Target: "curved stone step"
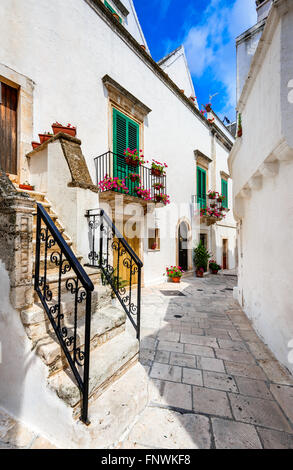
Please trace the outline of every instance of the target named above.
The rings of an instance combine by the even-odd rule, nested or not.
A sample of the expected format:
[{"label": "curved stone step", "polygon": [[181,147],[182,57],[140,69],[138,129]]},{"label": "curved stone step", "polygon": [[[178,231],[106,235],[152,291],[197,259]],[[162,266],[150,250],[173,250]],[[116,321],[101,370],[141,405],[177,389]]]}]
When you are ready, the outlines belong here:
[{"label": "curved stone step", "polygon": [[[93,399],[97,398],[101,393],[128,369],[132,365],[134,364],[137,358],[139,347],[139,342],[126,332],[121,335],[115,337],[99,348],[96,349],[91,353],[90,362],[89,396]],[[51,389],[55,391],[59,397],[72,407],[78,407],[80,400],[80,394],[71,370],[67,369],[66,371],[62,370],[48,379],[48,383]]]},{"label": "curved stone step", "polygon": [[[92,315],[91,326],[91,351],[99,347],[125,330],[125,314],[122,310],[110,307],[96,312]],[[51,324],[47,323],[48,329],[45,335],[36,343],[36,352],[49,367],[50,374],[55,373],[57,371],[68,367],[67,361],[53,329]],[[77,327],[77,345],[83,350],[85,329],[85,317],[83,317],[78,320]],[[74,319],[73,317],[62,324],[62,328],[64,325],[68,331],[68,338],[72,336],[74,330],[73,325]]]}]

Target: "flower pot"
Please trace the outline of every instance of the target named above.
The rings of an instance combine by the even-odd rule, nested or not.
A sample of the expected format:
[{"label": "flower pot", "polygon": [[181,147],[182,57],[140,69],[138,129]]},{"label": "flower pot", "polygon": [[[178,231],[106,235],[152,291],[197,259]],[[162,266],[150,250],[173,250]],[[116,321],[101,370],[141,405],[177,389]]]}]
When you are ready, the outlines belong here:
[{"label": "flower pot", "polygon": [[218,270],[211,270],[211,273],[215,275],[218,274]]},{"label": "flower pot", "polygon": [[180,91],[183,95],[185,90],[184,89],[180,89]]},{"label": "flower pot", "polygon": [[32,191],[34,190],[34,186],[23,184],[19,184],[19,188],[25,190]]},{"label": "flower pot", "polygon": [[242,129],[239,129],[237,133],[237,135],[239,138],[242,137]]},{"label": "flower pot", "polygon": [[141,47],[143,50],[147,50],[146,49],[145,45],[141,45]]},{"label": "flower pot", "polygon": [[53,123],[52,128],[54,135],[58,134],[60,132],[67,134],[74,137],[76,136],[76,128],[74,127],[68,127],[60,125],[54,124]]},{"label": "flower pot", "polygon": [[114,13],[113,14],[113,15],[116,20],[120,22],[120,18],[118,14]]},{"label": "flower pot", "polygon": [[160,170],[152,168],[152,171],[151,172],[153,176],[157,176],[160,177],[162,176],[162,172]]},{"label": "flower pot", "polygon": [[205,106],[205,110],[208,112],[211,112],[211,108],[212,110],[211,105],[212,104],[208,104]]},{"label": "flower pot", "polygon": [[161,202],[163,198],[162,197],[161,195],[155,195],[154,198],[156,202]]},{"label": "flower pot", "polygon": [[180,283],[181,279],[180,277],[172,277],[172,282],[175,283]]},{"label": "flower pot", "polygon": [[200,278],[203,278],[203,274],[205,274],[201,271],[197,270],[196,272],[196,276]]},{"label": "flower pot", "polygon": [[138,165],[138,161],[135,161],[128,157],[126,157],[125,160],[126,164],[133,167],[137,167]]},{"label": "flower pot", "polygon": [[35,149],[41,145],[40,142],[32,141],[31,144],[32,144],[32,148]]},{"label": "flower pot", "polygon": [[135,176],[130,176],[130,180],[135,183],[136,182],[139,180],[139,175]]},{"label": "flower pot", "polygon": [[53,135],[43,134],[39,134],[40,142],[40,144],[42,144],[48,140],[53,137]]}]

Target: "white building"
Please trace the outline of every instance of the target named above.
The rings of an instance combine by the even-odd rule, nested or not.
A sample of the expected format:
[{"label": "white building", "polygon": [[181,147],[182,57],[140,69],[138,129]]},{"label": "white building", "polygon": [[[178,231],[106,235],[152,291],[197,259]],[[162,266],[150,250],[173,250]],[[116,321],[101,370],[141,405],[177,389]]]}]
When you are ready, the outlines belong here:
[{"label": "white building", "polygon": [[[239,270],[237,297],[258,333],[268,345],[279,361],[293,371],[292,363],[289,359],[290,345],[293,335],[291,283],[293,278],[292,221],[293,202],[291,181],[293,174],[293,114],[292,83],[293,61],[292,47],[293,33],[293,4],[287,0],[257,2],[259,18],[265,25],[254,55],[249,60],[243,59],[242,52],[238,57],[238,78],[249,62],[252,62],[244,85],[238,88],[240,96],[237,109],[242,117],[243,136],[237,139],[229,158],[229,165],[234,185],[234,214],[238,222]],[[244,39],[241,48],[246,48]],[[250,48],[248,39],[247,51]]]},{"label": "white building", "polygon": [[[192,250],[200,238],[220,264],[232,270],[235,266],[236,233],[232,207],[232,182],[228,171],[227,160],[234,138],[214,113],[210,112],[207,119],[198,109],[192,82],[183,49],[179,49],[158,64],[152,59],[131,0],[89,0],[17,1],[3,0],[0,5],[0,15],[4,20],[0,32],[0,81],[1,87],[0,156],[1,167],[17,185],[29,182],[36,190],[30,194],[47,208],[56,224],[83,264],[88,263],[89,248],[87,211],[108,203],[108,210],[117,209],[110,216],[124,234],[135,253],[143,262],[142,283],[146,285],[162,281],[166,265],[180,264],[188,271],[193,271]],[[52,435],[64,435],[64,427],[71,420],[68,404],[72,405],[77,394],[66,381],[54,343],[48,348],[44,342],[47,336],[42,310],[37,307],[31,284],[34,257],[31,245],[33,208],[26,208],[20,226],[28,231],[26,251],[14,266],[7,260],[6,233],[0,246],[2,311],[0,318],[4,360],[0,368],[0,404],[28,423]],[[168,165],[165,184],[172,203],[168,206],[147,208],[147,204],[134,194],[119,197],[120,207],[115,206],[117,191],[98,192],[97,185],[106,175],[122,178],[130,172],[119,156],[128,147],[142,149],[147,160],[158,160]],[[114,362],[104,367],[104,374],[95,376],[101,387],[120,372],[126,370],[137,356],[137,343],[118,342],[108,336],[109,324],[104,332],[100,349],[109,348],[108,360]],[[213,225],[200,224],[194,210],[194,202],[206,200],[208,189],[222,193],[224,187],[229,215]],[[76,126],[78,139],[61,134],[52,137],[32,152],[31,141],[38,141],[38,134],[48,132],[55,121]],[[33,366],[22,370],[24,389],[16,386],[20,377],[11,374],[24,354]],[[125,232],[132,209],[141,210],[131,237]],[[144,187],[154,193],[149,168],[141,171]],[[11,338],[16,330],[20,340],[11,352]],[[51,386],[57,395],[47,388],[45,378],[49,373]],[[15,293],[9,295],[8,275]],[[5,234],[7,220],[3,218],[1,231]],[[103,300],[102,287],[98,284],[99,299]],[[56,430],[56,411],[61,417]],[[46,422],[41,413],[46,408]]]}]

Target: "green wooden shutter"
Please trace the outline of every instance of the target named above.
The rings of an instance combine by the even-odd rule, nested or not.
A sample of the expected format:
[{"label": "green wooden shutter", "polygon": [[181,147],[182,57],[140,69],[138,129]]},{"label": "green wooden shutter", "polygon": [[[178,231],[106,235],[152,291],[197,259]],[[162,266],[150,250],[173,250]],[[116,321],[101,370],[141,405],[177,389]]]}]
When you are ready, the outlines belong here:
[{"label": "green wooden shutter", "polygon": [[200,205],[200,208],[206,208],[206,171],[199,167],[197,167],[197,201]]},{"label": "green wooden shutter", "polygon": [[[114,108],[113,111],[113,148],[114,156],[113,174],[120,179],[126,178],[130,173],[139,172],[139,168],[136,169],[126,164],[123,154],[125,149],[129,148],[133,150],[137,149],[139,152],[139,125]],[[128,180],[126,180],[126,185],[129,189],[131,194],[133,193],[134,187],[138,185]]]},{"label": "green wooden shutter", "polygon": [[228,208],[228,182],[226,180],[222,179],[221,182],[221,187],[222,195],[226,197],[222,203],[223,207]]},{"label": "green wooden shutter", "polygon": [[122,23],[122,19],[115,10],[107,1],[108,0],[105,0],[104,3],[106,7],[107,8],[111,11],[112,15],[114,13],[118,15],[119,17],[119,22]]}]

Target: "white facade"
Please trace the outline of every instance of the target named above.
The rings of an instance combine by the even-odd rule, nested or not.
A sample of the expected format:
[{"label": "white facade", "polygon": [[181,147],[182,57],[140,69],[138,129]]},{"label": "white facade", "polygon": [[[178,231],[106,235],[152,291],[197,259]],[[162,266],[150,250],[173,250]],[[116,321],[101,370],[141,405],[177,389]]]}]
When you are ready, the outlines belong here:
[{"label": "white facade", "polygon": [[238,221],[239,231],[239,280],[236,294],[239,301],[259,334],[269,346],[279,361],[293,372],[293,367],[288,358],[289,344],[293,337],[293,324],[292,320],[293,304],[291,292],[293,276],[292,223],[293,199],[292,193],[293,161],[293,100],[291,95],[293,62],[292,48],[293,32],[293,6],[291,2],[275,1],[272,6],[263,34],[256,51],[245,85],[238,103],[238,111],[242,116],[243,137],[237,140],[229,158],[229,165],[234,184],[234,214]]},{"label": "white facade", "polygon": [[[20,129],[19,182],[32,181],[25,154],[31,150],[31,140],[37,140],[39,132],[49,131],[52,122],[70,123],[77,126],[77,136],[82,140],[82,148],[92,179],[96,184],[96,177],[93,158],[112,149],[112,105],[102,79],[106,74],[151,110],[140,124],[140,144],[148,161],[154,158],[168,164],[167,179],[167,188],[172,204],[156,211],[168,242],[162,238],[160,251],[148,251],[147,240],[142,240],[140,255],[144,263],[144,284],[161,281],[166,266],[178,262],[177,230],[178,220],[185,218],[192,227],[191,201],[196,192],[196,164],[193,152],[198,149],[214,161],[217,161],[215,175],[209,181],[209,189],[214,188],[220,191],[220,170],[227,172],[227,155],[233,138],[223,124],[219,121],[212,125],[201,117],[197,109],[164,74],[159,73],[157,64],[138,46],[146,44],[131,1],[122,2],[129,12],[123,19],[123,25],[139,43],[128,37],[115,22],[106,15],[99,1],[71,0],[65,3],[61,0],[55,0],[49,3],[44,0],[17,1],[17,7],[8,0],[3,0],[0,6],[0,16],[6,19],[0,32],[0,76],[18,85],[21,81],[30,84],[31,90],[24,93],[24,106],[19,110],[21,122],[25,114],[30,112],[27,125]],[[234,268],[235,227],[229,235],[231,250],[229,267]],[[217,228],[217,238],[221,240],[221,231],[227,232],[226,221],[232,224],[231,214]],[[198,240],[199,232],[195,230],[189,249],[189,267],[192,268],[191,249]],[[210,242],[209,248],[218,253],[213,253],[221,261],[221,245]],[[57,198],[53,208],[62,215],[66,204]],[[99,206],[98,196],[89,198],[90,208]],[[183,75],[191,77],[185,63]],[[188,79],[190,93],[194,93],[192,82]],[[117,2],[109,0],[110,4],[117,10]],[[77,249],[84,254],[84,248],[77,243]],[[21,38],[16,45],[11,36]],[[231,196],[232,188],[230,179],[228,192]],[[226,144],[219,143],[219,133]],[[35,189],[42,189],[34,179]]]}]

